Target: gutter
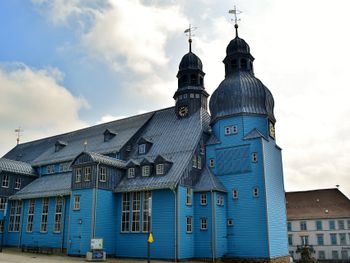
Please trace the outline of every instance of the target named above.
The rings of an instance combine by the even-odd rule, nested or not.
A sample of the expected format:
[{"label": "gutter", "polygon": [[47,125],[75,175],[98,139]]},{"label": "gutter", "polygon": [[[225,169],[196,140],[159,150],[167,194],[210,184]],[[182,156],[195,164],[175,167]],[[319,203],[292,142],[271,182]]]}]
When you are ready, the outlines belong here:
[{"label": "gutter", "polygon": [[171,189],[174,194],[174,225],[175,231],[174,236],[175,246],[174,257],[175,255],[174,261],[177,262],[178,262],[178,249],[179,251],[178,242],[178,225],[179,221],[178,218],[179,212],[178,205],[179,207],[178,192],[178,187],[175,189]]},{"label": "gutter", "polygon": [[97,205],[97,194],[98,188],[99,174],[100,162],[98,162],[96,167],[96,173],[95,186],[93,189],[93,212],[92,229],[92,238],[95,238],[96,236],[96,227]]}]

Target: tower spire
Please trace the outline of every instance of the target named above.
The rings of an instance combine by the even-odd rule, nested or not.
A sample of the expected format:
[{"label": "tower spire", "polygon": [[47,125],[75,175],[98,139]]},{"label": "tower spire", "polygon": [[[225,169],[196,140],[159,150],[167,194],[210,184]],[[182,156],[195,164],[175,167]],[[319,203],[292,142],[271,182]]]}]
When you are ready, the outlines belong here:
[{"label": "tower spire", "polygon": [[243,12],[239,10],[236,7],[236,5],[234,5],[234,9],[230,10],[229,9],[229,14],[233,14],[234,15],[234,19],[230,19],[233,21],[234,21],[235,24],[234,24],[236,35],[237,38],[238,36],[238,23],[241,19],[237,16]]},{"label": "tower spire", "polygon": [[190,23],[189,26],[190,27],[183,32],[188,36],[189,48],[189,52],[192,52],[192,37],[196,35],[193,34],[193,30],[194,31],[198,28],[196,27],[192,27]]}]

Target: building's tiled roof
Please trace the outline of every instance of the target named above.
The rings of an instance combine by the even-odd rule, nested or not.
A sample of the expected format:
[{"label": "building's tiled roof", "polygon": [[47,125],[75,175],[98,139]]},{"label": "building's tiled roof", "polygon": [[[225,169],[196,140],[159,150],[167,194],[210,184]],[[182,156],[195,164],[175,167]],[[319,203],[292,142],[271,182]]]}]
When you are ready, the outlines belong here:
[{"label": "building's tiled roof", "polygon": [[35,172],[31,165],[27,163],[23,162],[10,160],[5,158],[0,158],[0,172],[4,171],[5,172],[9,172],[18,174],[31,175],[35,175]]},{"label": "building's tiled roof", "polygon": [[200,179],[194,188],[194,191],[199,192],[214,191],[227,192],[225,187],[223,185],[211,172],[207,167],[205,167],[201,175]]},{"label": "building's tiled roof", "polygon": [[[34,166],[37,165],[44,165],[49,163],[67,161],[71,161],[84,150],[84,142],[87,141],[86,150],[92,152],[97,152],[103,154],[118,152],[146,123],[153,116],[154,112],[147,113],[94,126],[87,128],[71,132],[18,145],[5,155],[5,158],[27,162]],[[107,141],[104,141],[104,133],[108,129],[113,130],[117,135]],[[55,152],[55,143],[58,141],[64,141],[67,145],[60,150]]]},{"label": "building's tiled roof", "polygon": [[153,143],[148,153],[144,155],[138,155],[136,148],[131,155],[132,159],[139,163],[146,157],[148,160],[153,161],[160,155],[171,163],[171,169],[164,175],[158,175],[147,177],[138,176],[130,179],[126,177],[123,178],[115,190],[117,192],[134,191],[149,190],[165,188],[175,188],[192,158],[195,149],[200,140],[204,129],[208,128],[209,116],[206,111],[200,110],[188,117],[189,118],[178,119],[173,108],[168,109],[156,112],[149,124],[146,128],[141,136],[145,138],[149,138]]},{"label": "building's tiled roof", "polygon": [[72,165],[74,165],[74,161],[80,156],[83,154],[85,154],[89,156],[92,162],[97,163],[103,164],[114,167],[122,169],[125,169],[126,166],[126,162],[125,161],[110,157],[96,153],[92,152],[84,152],[80,154],[73,160]]},{"label": "building's tiled roof", "polygon": [[13,200],[26,199],[46,197],[59,196],[69,195],[71,191],[71,172],[67,172],[69,173],[59,174],[53,175],[43,176],[35,180],[31,183],[19,191],[14,195],[9,198]]},{"label": "building's tiled roof", "polygon": [[292,192],[286,192],[286,198],[287,216],[288,220],[309,219],[317,219],[338,218],[342,218],[346,217],[350,218],[350,200],[341,192],[336,188],[332,189],[325,189],[308,191]]}]

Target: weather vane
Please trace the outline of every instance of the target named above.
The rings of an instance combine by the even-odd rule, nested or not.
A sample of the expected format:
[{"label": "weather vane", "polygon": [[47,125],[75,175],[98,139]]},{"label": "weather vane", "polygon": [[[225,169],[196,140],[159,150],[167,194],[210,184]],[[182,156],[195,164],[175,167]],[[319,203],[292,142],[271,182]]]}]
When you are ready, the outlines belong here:
[{"label": "weather vane", "polygon": [[17,142],[17,146],[19,144],[21,135],[21,131],[22,133],[23,131],[20,126],[19,128],[17,128],[14,130],[17,136],[16,140]]},{"label": "weather vane", "polygon": [[236,37],[237,35],[238,37],[238,22],[242,20],[237,16],[243,12],[239,10],[236,7],[236,5],[234,5],[234,9],[230,10],[229,9],[229,14],[233,14],[234,15],[234,19],[230,19],[235,22]]},{"label": "weather vane", "polygon": [[189,47],[189,51],[191,52],[192,37],[196,35],[193,34],[193,30],[194,31],[198,28],[196,27],[192,27],[190,23],[188,30],[187,28],[184,32],[188,37]]}]

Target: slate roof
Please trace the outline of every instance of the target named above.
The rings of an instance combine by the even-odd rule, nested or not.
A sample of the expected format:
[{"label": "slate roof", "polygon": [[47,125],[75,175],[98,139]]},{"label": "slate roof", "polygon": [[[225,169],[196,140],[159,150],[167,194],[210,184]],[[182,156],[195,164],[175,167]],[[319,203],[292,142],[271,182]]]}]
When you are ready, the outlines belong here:
[{"label": "slate roof", "polygon": [[340,191],[336,188],[332,189],[326,189],[306,191],[294,192],[286,192],[286,198],[287,218],[288,220],[313,219],[344,218],[350,218],[350,200]]},{"label": "slate roof", "polygon": [[72,177],[71,171],[67,173],[53,175],[43,176],[35,180],[15,194],[10,197],[11,200],[26,199],[37,198],[69,195],[71,192],[71,175]]},{"label": "slate roof", "polygon": [[195,149],[202,135],[203,130],[207,128],[210,120],[207,111],[200,110],[186,118],[178,119],[175,113],[174,107],[163,110],[157,111],[144,131],[140,136],[151,140],[153,144],[148,153],[144,155],[139,155],[136,148],[132,153],[130,158],[139,163],[145,158],[153,162],[159,154],[172,163],[169,171],[164,175],[156,175],[148,177],[137,176],[131,179],[124,177],[116,188],[115,192],[137,191],[158,189],[165,188],[175,188],[192,158]]},{"label": "slate roof", "polygon": [[245,135],[243,139],[246,140],[258,138],[263,138],[267,140],[268,140],[258,129],[254,128],[254,129],[249,132],[249,133]]},{"label": "slate roof", "polygon": [[30,175],[35,176],[35,172],[31,165],[27,163],[18,161],[11,160],[4,158],[0,158],[0,172],[4,171],[5,172],[9,172],[19,174]]},{"label": "slate roof", "polygon": [[212,174],[210,170],[206,167],[204,167],[200,179],[196,185],[195,184],[194,191],[197,192],[202,192],[214,190],[213,191],[227,192],[226,188],[223,185],[217,178],[217,177]]},{"label": "slate roof", "polygon": [[[114,152],[118,152],[151,118],[155,112],[150,112],[139,115],[106,123],[71,132],[18,145],[5,155],[5,158],[27,162],[34,166],[37,165],[44,165],[50,163],[66,161],[71,161],[84,150],[84,141],[87,140],[87,151],[100,153],[104,154]],[[117,133],[115,137],[105,142],[104,139],[104,133],[107,128]],[[64,141],[68,145],[55,153],[55,143],[58,141]]]},{"label": "slate roof", "polygon": [[122,169],[125,169],[126,165],[126,162],[122,160],[114,158],[99,154],[100,153],[88,152],[83,152],[80,154],[73,160],[72,165],[74,165],[74,161],[80,156],[83,154],[84,154],[88,155],[91,159],[92,162],[103,164],[114,167]]}]

